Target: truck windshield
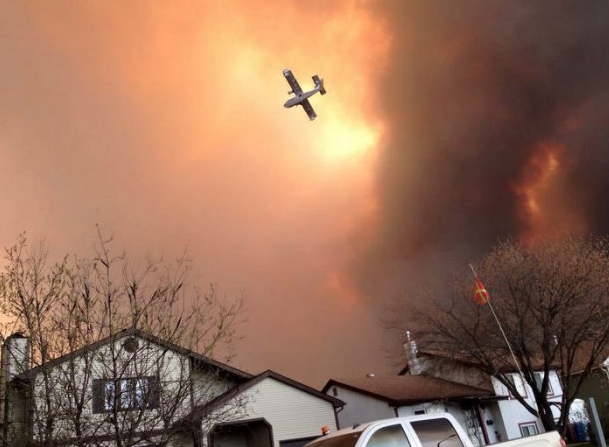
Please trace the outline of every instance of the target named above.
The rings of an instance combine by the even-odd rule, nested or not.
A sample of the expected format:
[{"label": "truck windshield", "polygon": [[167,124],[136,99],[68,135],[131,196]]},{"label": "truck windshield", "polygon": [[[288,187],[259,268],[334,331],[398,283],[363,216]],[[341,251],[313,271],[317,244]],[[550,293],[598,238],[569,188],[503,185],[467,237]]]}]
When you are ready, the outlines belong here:
[{"label": "truck windshield", "polygon": [[357,432],[353,432],[343,435],[328,437],[322,437],[315,440],[305,446],[306,447],[353,447],[356,443],[360,436],[362,432],[358,430]]}]

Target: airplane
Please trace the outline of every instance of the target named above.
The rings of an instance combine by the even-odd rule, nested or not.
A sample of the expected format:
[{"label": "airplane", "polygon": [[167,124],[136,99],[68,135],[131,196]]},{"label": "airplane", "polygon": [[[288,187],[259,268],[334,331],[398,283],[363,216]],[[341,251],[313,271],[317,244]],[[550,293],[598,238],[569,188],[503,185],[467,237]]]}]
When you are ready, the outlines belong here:
[{"label": "airplane", "polygon": [[285,102],[284,107],[289,108],[300,104],[304,109],[309,117],[310,120],[314,120],[317,116],[308,99],[311,96],[318,92],[323,96],[326,92],[323,83],[323,79],[321,79],[316,75],[312,76],[315,86],[311,91],[303,92],[302,90],[290,69],[284,69],[283,74],[290,86],[292,90],[287,93],[290,94],[294,93],[294,97]]}]

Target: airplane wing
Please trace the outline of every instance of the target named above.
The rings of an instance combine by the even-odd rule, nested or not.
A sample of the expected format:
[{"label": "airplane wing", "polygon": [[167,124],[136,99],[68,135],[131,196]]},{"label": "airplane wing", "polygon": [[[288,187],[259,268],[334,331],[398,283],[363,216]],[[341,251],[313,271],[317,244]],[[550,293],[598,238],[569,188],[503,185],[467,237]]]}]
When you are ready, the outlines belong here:
[{"label": "airplane wing", "polygon": [[309,117],[310,120],[314,120],[317,116],[313,108],[308,100],[305,100],[300,103],[303,107]]},{"label": "airplane wing", "polygon": [[283,73],[292,90],[297,96],[301,95],[303,91],[302,90],[291,71],[292,70],[286,69],[283,72]]}]

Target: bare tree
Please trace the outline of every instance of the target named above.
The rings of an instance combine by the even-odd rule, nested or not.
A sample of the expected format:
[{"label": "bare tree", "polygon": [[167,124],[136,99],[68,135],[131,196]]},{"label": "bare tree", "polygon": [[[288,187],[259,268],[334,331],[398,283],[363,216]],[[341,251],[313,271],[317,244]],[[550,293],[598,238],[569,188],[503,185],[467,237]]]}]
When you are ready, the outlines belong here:
[{"label": "bare tree", "polygon": [[217,368],[213,356],[228,364],[232,357],[231,346],[244,304],[243,297],[230,299],[219,294],[215,285],[203,292],[188,282],[192,262],[184,255],[172,263],[148,260],[140,267],[134,267],[124,254],[114,255],[111,250],[112,240],[99,233],[92,259],[65,258],[54,265],[48,262],[48,249],[43,243],[30,250],[25,236],[21,236],[13,247],[6,249],[6,266],[0,277],[2,311],[5,319],[2,329],[3,340],[17,331],[29,339],[28,369],[15,377],[5,377],[5,396],[11,393],[29,406],[29,425],[19,415],[22,409],[12,406],[6,418],[5,441],[15,446],[19,440],[45,446],[72,444],[81,446],[112,445],[119,447],[133,447],[150,443],[163,446],[188,425],[186,420],[196,405],[200,405],[227,391],[233,378],[220,377],[227,369]]},{"label": "bare tree", "polygon": [[[488,305],[478,305],[473,298],[473,278],[471,272],[455,277],[447,292],[440,295],[425,290],[403,297],[409,304],[418,303],[415,311],[404,317],[391,319],[390,326],[404,328],[417,326],[421,347],[442,352],[469,362],[500,381],[529,412],[540,418],[546,430],[558,430],[565,434],[568,418],[568,411],[582,384],[593,368],[601,363],[609,353],[609,245],[605,239],[568,237],[552,239],[527,246],[513,241],[501,243],[477,265],[477,272],[489,293],[492,305],[500,321],[517,360],[516,365]],[[560,416],[556,422],[551,407],[556,404],[548,400],[550,370],[557,370],[562,381],[563,395],[559,404]],[[518,365],[521,369],[524,380],[533,391],[537,407],[531,406],[520,393],[512,375]]]}]

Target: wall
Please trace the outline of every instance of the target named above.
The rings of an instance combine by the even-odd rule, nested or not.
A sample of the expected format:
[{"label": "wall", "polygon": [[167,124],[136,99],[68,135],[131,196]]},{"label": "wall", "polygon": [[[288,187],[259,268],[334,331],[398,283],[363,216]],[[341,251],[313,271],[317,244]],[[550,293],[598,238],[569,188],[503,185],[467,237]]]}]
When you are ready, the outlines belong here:
[{"label": "wall", "polygon": [[[490,402],[485,404],[483,413],[489,439],[490,443],[502,442],[507,440],[507,434],[504,423],[498,403],[499,402]],[[486,421],[493,422],[490,424]]]},{"label": "wall", "polygon": [[[498,404],[508,440],[522,437],[519,424],[534,422],[536,425],[539,433],[543,433],[544,429],[540,419],[534,416],[519,402],[515,398],[509,397],[509,399],[498,401]],[[562,390],[558,376],[555,371],[550,371],[550,383],[553,394],[549,401],[560,402],[562,395]],[[496,394],[500,396],[510,396],[507,388],[496,379],[492,378],[493,386]],[[526,400],[534,409],[536,405],[532,391],[529,386],[525,384]],[[553,409],[555,418],[558,418],[558,409]]]},{"label": "wall", "polygon": [[207,402],[235,386],[235,382],[226,378],[220,376],[219,374],[208,371],[203,371],[195,367],[191,372],[193,399],[194,405],[200,405]]},{"label": "wall", "polygon": [[[317,436],[321,436],[321,427],[328,426],[332,432],[337,430],[335,415],[332,403],[271,377],[267,377],[255,385],[245,390],[238,398],[242,398],[245,405],[240,415],[235,415],[233,421],[263,418],[272,426],[274,447],[278,447],[281,441]],[[216,412],[223,413],[225,408],[219,408]],[[204,426],[204,431],[209,429]]]},{"label": "wall", "polygon": [[[162,415],[171,412],[174,420],[187,414],[193,408],[190,392],[190,361],[187,357],[140,338],[137,351],[129,352],[123,349],[123,338],[111,345],[104,345],[95,352],[91,351],[42,371],[36,376],[34,388],[35,406],[38,410],[33,414],[33,435],[35,440],[41,440],[45,434],[42,430],[48,411],[52,412],[55,420],[54,440],[71,439],[76,433],[76,419],[82,423],[82,436],[99,436],[113,434],[114,428],[109,419],[110,413],[105,412],[93,413],[93,385],[95,379],[103,379],[153,376],[159,377],[161,393],[158,408],[154,409],[123,411],[119,413],[119,425],[127,426],[139,418],[137,424],[138,430],[165,429]],[[81,416],[77,418],[73,402],[74,396],[78,399],[84,399],[85,405]],[[75,396],[67,393],[70,388],[75,391]],[[49,391],[44,391],[48,385]]]},{"label": "wall", "polygon": [[[397,416],[395,408],[390,406],[386,401],[370,396],[350,390],[350,389],[336,385],[329,388],[327,394],[342,400],[347,404],[337,414],[338,422],[340,428],[350,427],[358,423],[363,423],[375,420],[389,418]],[[336,388],[336,394],[333,392]]]},{"label": "wall", "polygon": [[478,369],[456,361],[439,357],[431,356],[420,354],[419,357],[422,373],[424,375],[440,378],[482,389],[491,389],[492,385],[488,375]]}]

